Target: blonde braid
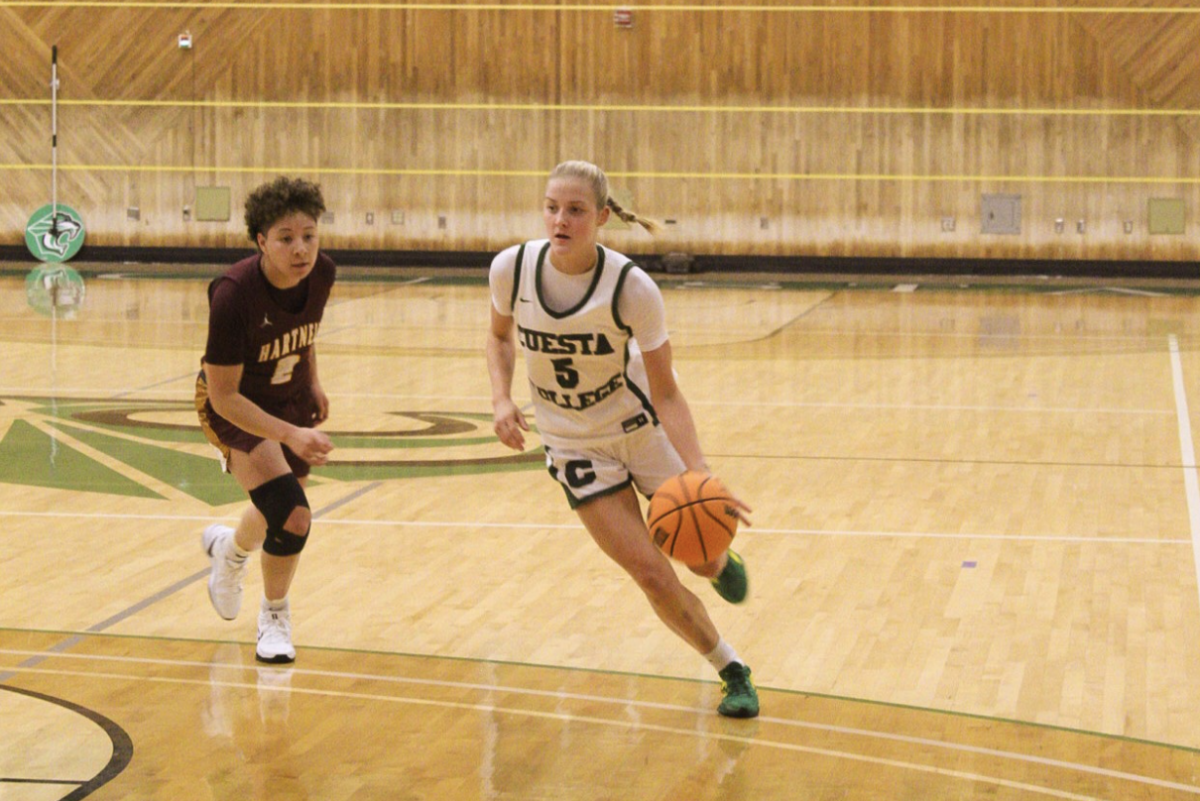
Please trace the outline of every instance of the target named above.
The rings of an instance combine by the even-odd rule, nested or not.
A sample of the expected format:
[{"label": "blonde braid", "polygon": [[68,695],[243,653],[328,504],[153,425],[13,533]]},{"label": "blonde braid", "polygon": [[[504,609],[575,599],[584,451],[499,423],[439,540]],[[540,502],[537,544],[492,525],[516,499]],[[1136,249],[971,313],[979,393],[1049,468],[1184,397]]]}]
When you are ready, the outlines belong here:
[{"label": "blonde braid", "polygon": [[607,176],[597,165],[581,160],[572,160],[560,163],[552,171],[549,178],[573,178],[587,182],[595,193],[597,208],[607,206],[623,221],[629,224],[638,224],[651,234],[661,231],[663,226],[657,221],[623,209],[609,194]]},{"label": "blonde braid", "polygon": [[606,206],[623,221],[629,224],[638,224],[651,234],[655,234],[662,230],[662,225],[657,221],[626,210],[622,207],[609,195],[606,199]]}]

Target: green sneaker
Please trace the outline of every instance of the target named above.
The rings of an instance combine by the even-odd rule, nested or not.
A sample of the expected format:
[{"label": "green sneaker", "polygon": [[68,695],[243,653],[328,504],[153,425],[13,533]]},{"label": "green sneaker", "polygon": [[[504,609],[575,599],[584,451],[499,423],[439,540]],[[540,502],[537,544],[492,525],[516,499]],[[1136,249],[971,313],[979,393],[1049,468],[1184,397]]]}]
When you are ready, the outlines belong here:
[{"label": "green sneaker", "polygon": [[743,559],[735,552],[729,549],[727,563],[719,575],[710,581],[718,593],[724,600],[733,604],[738,604],[743,602],[747,596],[748,590],[748,579]]},{"label": "green sneaker", "polygon": [[724,697],[718,708],[718,713],[726,717],[741,718],[751,718],[759,715],[759,702],[755,686],[752,681],[750,668],[742,663],[734,661],[718,672],[722,682],[722,690]]}]

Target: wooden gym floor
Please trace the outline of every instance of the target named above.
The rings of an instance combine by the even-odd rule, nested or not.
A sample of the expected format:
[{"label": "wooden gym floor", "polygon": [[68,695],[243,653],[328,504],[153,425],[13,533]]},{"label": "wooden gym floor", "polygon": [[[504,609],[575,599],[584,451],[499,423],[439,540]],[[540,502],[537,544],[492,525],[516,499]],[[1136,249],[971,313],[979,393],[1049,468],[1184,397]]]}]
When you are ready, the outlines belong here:
[{"label": "wooden gym floor", "polygon": [[317,474],[309,495],[317,520],[291,598],[299,659],[291,669],[257,667],[252,655],[260,577],[251,570],[242,617],[225,623],[209,607],[199,535],[208,521],[235,519],[246,502],[197,433],[190,400],[207,318],[203,277],[97,273],[84,267],[88,299],[75,319],[46,318],[27,306],[22,271],[0,275],[0,799],[822,799],[1182,799],[1200,796],[1200,592],[1197,577],[1200,506],[1192,432],[1200,421],[1200,288],[1035,281],[997,285],[869,279],[780,283],[779,277],[662,279],[679,374],[715,470],[754,508],[754,525],[737,536],[752,576],[749,602],[733,608],[684,570],[723,632],[753,667],[764,713],[753,722],[720,719],[713,671],[659,623],[634,585],[592,545],[535,455],[512,456],[493,440],[482,342],[489,304],[482,272],[347,278],[338,285],[318,341],[338,461]]}]

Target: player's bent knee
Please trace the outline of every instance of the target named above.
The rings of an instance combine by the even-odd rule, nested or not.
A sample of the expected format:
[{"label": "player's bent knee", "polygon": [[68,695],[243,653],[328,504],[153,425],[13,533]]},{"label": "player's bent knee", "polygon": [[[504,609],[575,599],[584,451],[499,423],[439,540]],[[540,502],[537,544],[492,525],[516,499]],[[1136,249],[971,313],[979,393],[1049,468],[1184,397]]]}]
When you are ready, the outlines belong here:
[{"label": "player's bent knee", "polygon": [[311,528],[311,510],[306,506],[297,506],[293,510],[283,528],[290,533],[300,536],[305,536]]},{"label": "player's bent knee", "polygon": [[300,553],[304,548],[311,523],[311,511],[304,490],[295,475],[289,473],[266,482],[249,492],[251,500],[267,521],[267,534],[263,546],[264,552],[276,556],[292,556]]},{"label": "player's bent knee", "polygon": [[299,554],[304,548],[307,541],[307,535],[297,535],[285,530],[275,531],[268,529],[267,536],[263,544],[263,551],[273,556],[287,557]]}]

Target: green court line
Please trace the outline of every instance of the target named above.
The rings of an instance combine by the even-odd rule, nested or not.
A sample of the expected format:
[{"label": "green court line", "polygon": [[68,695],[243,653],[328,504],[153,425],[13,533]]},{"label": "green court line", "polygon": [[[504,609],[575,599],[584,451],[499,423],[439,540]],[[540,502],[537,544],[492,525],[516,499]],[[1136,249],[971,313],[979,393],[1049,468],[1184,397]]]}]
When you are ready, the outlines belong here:
[{"label": "green court line", "polygon": [[[191,496],[212,506],[219,506],[244,499],[245,494],[236,483],[221,473],[217,460],[133,441],[54,422],[52,425],[91,447]],[[163,498],[154,492],[152,497]],[[145,493],[151,490],[142,488]]]},{"label": "green court line", "polygon": [[323,465],[320,469],[322,476],[346,482],[354,482],[422,477],[463,476],[480,476],[496,473],[518,471],[545,470],[545,460],[539,455],[536,459],[521,460],[516,457],[489,465],[481,465],[469,462],[458,464],[437,465],[405,464],[356,464],[348,462]]},{"label": "green court line", "polygon": [[140,439],[149,440],[166,443],[191,444],[204,444],[208,442],[203,433],[197,428],[191,429],[158,428],[125,426],[91,421],[87,421],[87,425],[106,430],[134,436]]},{"label": "green court line", "polygon": [[[236,482],[221,474],[214,458],[208,458],[102,433],[55,421],[52,425],[89,446],[212,506],[218,506],[243,500],[245,495]],[[396,463],[357,464],[350,462],[328,464],[319,468],[326,479],[344,481],[381,480],[420,477],[488,474],[502,472],[545,469],[541,456],[533,458],[510,457],[485,466],[469,461],[448,464]],[[459,441],[448,439],[429,443],[442,448],[463,444]],[[406,447],[400,439],[389,442],[389,447]],[[0,470],[0,484],[6,479],[6,474]],[[360,446],[358,442],[353,442],[350,447]],[[0,449],[0,459],[5,455]]]},{"label": "green court line", "polygon": [[[1200,177],[1114,176],[980,175],[863,174],[847,173],[784,173],[696,172],[690,171],[668,172],[635,172],[607,171],[608,177],[626,179],[792,181],[835,182],[891,181],[908,183],[917,182],[1103,184],[1200,185]],[[268,166],[144,165],[58,164],[59,172],[197,173],[340,175],[411,177],[545,178],[545,170],[438,169]],[[0,164],[0,171],[50,171],[54,166],[48,163],[28,164],[6,164]]]},{"label": "green court line", "polygon": [[21,485],[157,499],[165,499],[160,495],[62,442],[56,442],[46,433],[24,420],[14,420],[0,444],[0,483]]},{"label": "green court line", "polygon": [[[199,428],[160,428],[138,425],[134,423],[124,425],[93,420],[86,420],[87,425],[113,432],[134,436],[140,439],[171,443],[204,444],[207,440]],[[77,414],[89,412],[127,408],[130,404],[121,402],[74,402],[69,400],[47,399],[46,403],[31,408],[32,412],[64,422],[80,422],[74,419]],[[139,412],[153,411],[194,413],[194,404],[190,400],[171,404],[157,401],[151,403],[162,404],[153,409],[144,408],[144,404],[135,403]]]},{"label": "green court line", "polygon": [[[486,3],[454,3],[318,2],[307,3],[221,2],[130,0],[77,0],[73,2],[55,2],[51,0],[3,0],[0,8],[55,8],[156,9],[171,10],[194,9],[250,10],[303,10],[326,11],[360,10],[409,11],[483,11],[595,12],[608,14],[631,7],[627,5],[612,5],[525,3],[504,4]],[[1066,7],[986,6],[886,6],[862,5],[844,6],[822,5],[675,5],[651,4],[632,7],[639,12],[705,12],[874,14],[996,14],[1085,15],[1105,14],[1186,15],[1200,13],[1200,8],[1093,6]]]},{"label": "green court line", "polygon": [[[932,107],[824,106],[665,105],[633,104],[593,105],[587,104],[431,103],[362,101],[329,102],[297,101],[151,100],[105,99],[60,100],[58,106],[144,108],[218,108],[272,110],[392,110],[493,111],[689,113],[718,113],[898,115],[1029,116],[1140,116],[1185,117],[1200,116],[1200,109],[1143,109],[1133,108],[1103,109]],[[0,98],[0,106],[52,106],[51,99]]]},{"label": "green court line", "polygon": [[493,445],[497,438],[493,435],[465,438],[437,438],[378,437],[363,433],[344,433],[328,432],[335,442],[347,448],[380,449],[421,449],[434,448],[443,449],[464,446]]},{"label": "green court line", "polygon": [[[777,688],[756,684],[758,690],[768,692],[908,711],[927,713],[950,718],[1002,723],[1027,728],[1093,737],[1108,741],[1149,746],[1200,756],[1200,748],[1145,739],[1036,722],[906,704],[784,688]],[[625,671],[484,658],[415,653],[377,649],[364,649],[304,644],[304,649],[308,651],[408,658],[460,663],[532,668],[584,674],[623,677],[704,685],[715,684],[715,680]],[[220,640],[160,635],[130,634],[106,632],[100,633],[83,630],[32,629],[0,626],[0,632],[74,636],[97,639],[108,638],[160,642],[176,642],[255,647],[253,640]]]},{"label": "green court line", "polygon": [[[805,281],[789,279],[786,272],[767,270],[735,282],[728,279],[712,280],[706,277],[709,273],[696,273],[677,280],[655,274],[661,290],[692,291],[755,287],[770,284],[786,291],[855,291],[892,292],[901,277],[872,275],[856,279],[849,278]],[[1060,292],[1065,286],[1052,280],[1036,284],[1028,277],[1029,283],[992,283],[985,277],[965,275],[953,280],[946,278],[920,283],[915,292],[952,292],[1027,293],[1038,294]],[[121,274],[123,280],[186,280],[211,279],[211,272],[205,271],[162,273],[121,273],[120,269],[93,266],[89,268],[81,267],[80,272],[87,277]],[[481,267],[479,276],[448,276],[426,275],[422,286],[487,286],[486,267]],[[1120,284],[1121,289],[1147,289],[1167,295],[1194,296],[1200,293],[1200,286],[1159,286],[1150,278],[1143,284]],[[411,281],[410,275],[375,275],[364,273],[337,278],[348,283],[399,283]],[[1090,283],[1073,285],[1069,288],[1102,291],[1112,283],[1103,277],[1085,276]],[[140,430],[137,437],[159,439]],[[1054,278],[1073,278],[1069,275],[1058,275]],[[0,275],[4,272],[4,263],[0,263]],[[196,435],[195,441],[200,441],[203,435]]]}]

